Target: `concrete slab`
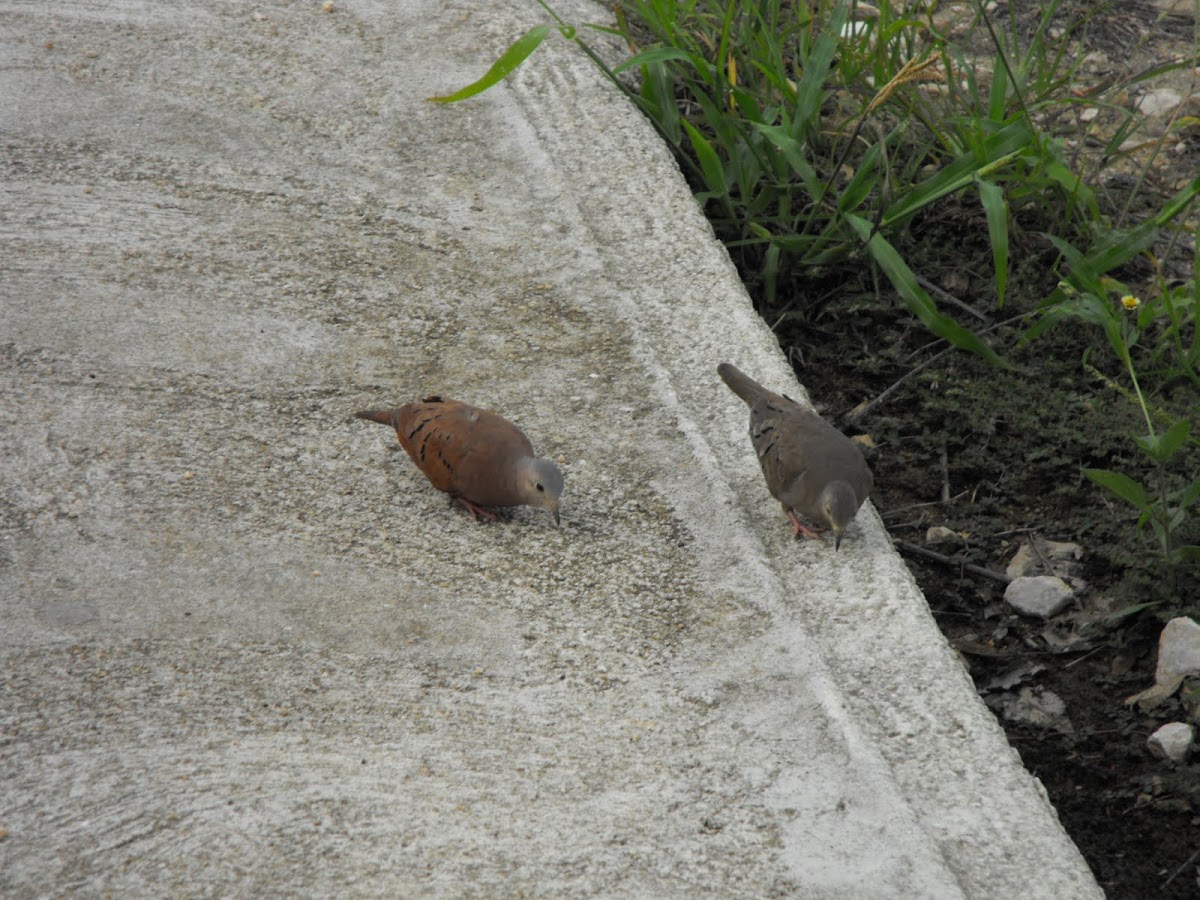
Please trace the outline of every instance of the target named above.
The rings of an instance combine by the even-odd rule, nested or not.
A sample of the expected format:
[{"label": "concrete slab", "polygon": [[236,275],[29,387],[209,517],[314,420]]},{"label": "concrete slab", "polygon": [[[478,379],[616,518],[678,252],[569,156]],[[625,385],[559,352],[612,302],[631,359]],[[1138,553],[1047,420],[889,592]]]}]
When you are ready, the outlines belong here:
[{"label": "concrete slab", "polygon": [[[745,433],[745,410],[714,375],[725,358],[779,388],[792,376],[650,126],[558,35],[501,89],[449,109],[422,101],[477,77],[506,43],[543,17],[537,4],[512,0],[227,4],[65,2],[0,4],[0,119],[4,150],[0,235],[0,651],[5,679],[0,711],[0,893],[11,897],[67,894],[466,896],[1100,897],[1095,881],[929,618],[925,603],[868,505],[838,554],[818,542],[795,543],[763,485]],[[489,406],[515,419],[567,475],[563,529],[529,509],[498,525],[476,525],[425,483],[383,428],[349,418],[354,410],[435,392]],[[576,22],[606,20],[604,8],[575,0],[554,5]]]}]

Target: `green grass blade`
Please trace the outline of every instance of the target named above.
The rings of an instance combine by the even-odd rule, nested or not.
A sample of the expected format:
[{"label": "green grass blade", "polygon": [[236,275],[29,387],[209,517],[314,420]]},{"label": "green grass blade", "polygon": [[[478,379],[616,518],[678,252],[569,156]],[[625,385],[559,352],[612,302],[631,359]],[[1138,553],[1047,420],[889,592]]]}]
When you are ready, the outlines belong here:
[{"label": "green grass blade", "polygon": [[1159,226],[1156,218],[1141,223],[1128,231],[1119,230],[1109,233],[1086,257],[1088,267],[1092,272],[1100,274],[1110,272],[1151,247],[1158,236]]},{"label": "green grass blade", "polygon": [[695,153],[700,163],[705,182],[709,192],[715,196],[721,197],[726,195],[728,190],[723,167],[720,160],[711,143],[692,125],[687,120],[682,120],[682,124],[688,135]]},{"label": "green grass blade", "polygon": [[1004,307],[1008,268],[1009,245],[1008,220],[1008,209],[1002,189],[997,184],[978,178],[977,185],[979,190],[981,203],[985,211],[992,251],[998,301],[1000,307]]},{"label": "green grass blade", "polygon": [[879,170],[882,151],[881,142],[875,142],[858,163],[854,175],[839,195],[837,202],[839,211],[846,213],[858,208],[880,184],[881,178]]},{"label": "green grass blade", "polygon": [[838,46],[838,37],[842,34],[848,13],[848,5],[840,1],[834,8],[822,32],[816,41],[808,57],[799,61],[803,73],[797,86],[791,124],[793,138],[803,139],[818,128],[821,120],[821,108],[827,87],[827,81]]},{"label": "green grass blade", "polygon": [[774,235],[772,238],[773,242],[785,250],[792,253],[803,254],[810,250],[814,242],[811,236],[796,234],[784,234],[782,235]]},{"label": "green grass blade", "polygon": [[1019,343],[1023,344],[1028,343],[1040,337],[1066,318],[1070,318],[1072,314],[1066,307],[1067,302],[1064,298],[1063,290],[1055,290],[1045,302],[1046,309],[1037,320],[1021,337]]},{"label": "green grass blade", "polygon": [[642,69],[642,92],[638,99],[642,104],[642,108],[650,118],[657,122],[667,140],[676,148],[683,143],[683,116],[679,114],[679,107],[673,94],[676,87],[670,68],[659,61]]},{"label": "green grass blade", "polygon": [[819,196],[821,189],[821,183],[816,172],[805,156],[803,145],[788,134],[784,128],[774,125],[765,125],[755,121],[752,126],[763,134],[774,147],[780,151],[792,169],[801,179],[807,192],[813,197]]},{"label": "green grass blade", "polygon": [[765,301],[768,308],[774,307],[776,303],[777,287],[780,264],[781,249],[779,243],[773,243],[768,247],[762,271],[763,284],[765,295]]},{"label": "green grass blade", "polygon": [[856,215],[847,214],[846,220],[865,244],[868,251],[913,313],[931,331],[955,346],[975,353],[984,359],[998,366],[1009,367],[1008,363],[977,336],[950,318],[940,313],[933,301],[920,286],[914,274],[896,250],[879,233],[875,232],[868,221]]},{"label": "green grass blade", "polygon": [[883,219],[883,225],[888,228],[942,197],[966,187],[978,176],[994,172],[1006,165],[1033,141],[1033,135],[1023,123],[1017,122],[1000,130],[985,141],[978,154],[969,152],[957,158],[935,175],[918,185],[888,209]]},{"label": "green grass blade", "polygon": [[612,70],[613,74],[618,74],[630,68],[675,61],[693,63],[692,55],[679,48],[671,47],[657,47],[639,53],[614,66]]},{"label": "green grass blade", "polygon": [[1056,160],[1030,154],[1026,159],[1035,170],[1040,164],[1043,173],[1049,181],[1058,185],[1065,195],[1072,198],[1072,205],[1085,208],[1089,221],[1097,221],[1102,217],[1094,193],[1083,183],[1080,175]]},{"label": "green grass blade", "polygon": [[1007,75],[1007,70],[1000,59],[993,59],[993,77],[988,100],[988,118],[994,122],[1003,122],[1005,115],[1007,93],[1009,82]]},{"label": "green grass blade", "polygon": [[675,147],[679,147],[682,141],[682,120],[674,94],[675,82],[668,66],[661,63],[654,63],[643,68],[640,101],[644,110],[649,117],[657,122],[667,140]]},{"label": "green grass blade", "polygon": [[[1083,254],[1067,241],[1051,234],[1043,233],[1043,237],[1051,243],[1062,255],[1070,267],[1070,282],[1080,290],[1096,297],[1105,296],[1105,290],[1099,279],[1100,274]],[[1095,324],[1103,324],[1098,320]]]},{"label": "green grass blade", "polygon": [[552,30],[550,25],[540,25],[532,28],[509,47],[480,79],[452,94],[427,98],[428,102],[451,103],[460,101],[482,93],[499,82],[523,63],[537,48]]}]

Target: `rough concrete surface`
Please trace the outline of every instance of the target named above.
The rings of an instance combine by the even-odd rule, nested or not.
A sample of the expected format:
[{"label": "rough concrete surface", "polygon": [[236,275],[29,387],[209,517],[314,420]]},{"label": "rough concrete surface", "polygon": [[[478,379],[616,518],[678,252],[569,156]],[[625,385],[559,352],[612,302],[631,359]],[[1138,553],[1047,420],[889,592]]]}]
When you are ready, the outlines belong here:
[{"label": "rough concrete surface", "polygon": [[[535,2],[467,0],[203,3],[67,1],[0,3],[0,417],[0,894],[502,896],[1096,897],[1101,893],[1044,797],[980,702],[868,504],[836,555],[830,543],[794,542],[750,452],[744,405],[714,375],[725,358],[776,389],[796,390],[785,364],[654,132],[581,55],[557,35],[504,86],[450,108],[423,102],[477,77],[506,44],[545,16]],[[352,411],[436,392],[493,408],[515,419],[566,474],[562,529],[527,508],[494,525],[476,524],[426,484],[384,428],[350,418]],[[554,5],[575,22],[608,20],[605,8],[569,0]]]}]

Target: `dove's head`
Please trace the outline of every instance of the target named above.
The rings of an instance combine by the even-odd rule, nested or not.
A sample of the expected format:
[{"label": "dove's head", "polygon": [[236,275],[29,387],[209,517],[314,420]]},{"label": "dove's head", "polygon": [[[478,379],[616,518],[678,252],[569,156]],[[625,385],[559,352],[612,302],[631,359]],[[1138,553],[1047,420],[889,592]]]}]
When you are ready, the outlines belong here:
[{"label": "dove's head", "polygon": [[819,513],[833,532],[835,540],[835,550],[840,548],[840,543],[846,529],[854,518],[861,503],[851,485],[844,481],[834,481],[827,485],[821,493],[818,504]]},{"label": "dove's head", "polygon": [[554,462],[546,458],[532,458],[522,469],[520,475],[520,489],[523,501],[527,505],[546,509],[552,516],[557,526],[560,522],[559,503],[564,485],[562,474]]}]

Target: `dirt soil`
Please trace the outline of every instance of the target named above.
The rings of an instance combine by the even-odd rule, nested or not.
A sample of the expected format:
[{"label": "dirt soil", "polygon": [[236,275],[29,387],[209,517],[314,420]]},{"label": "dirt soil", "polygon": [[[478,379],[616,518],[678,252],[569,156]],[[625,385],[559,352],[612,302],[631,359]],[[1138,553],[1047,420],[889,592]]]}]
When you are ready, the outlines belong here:
[{"label": "dirt soil", "polygon": [[[1044,782],[1064,824],[1111,898],[1200,897],[1196,864],[1200,841],[1200,765],[1177,766],[1151,757],[1145,740],[1159,725],[1188,717],[1177,698],[1147,715],[1123,701],[1152,683],[1161,613],[1200,595],[1195,578],[1170,589],[1146,542],[1137,538],[1133,515],[1081,476],[1082,466],[1136,462],[1127,435],[1136,432],[1136,411],[1082,368],[1081,348],[1062,336],[1008,356],[1020,367],[1002,372],[957,352],[915,378],[848,433],[868,433],[877,446],[870,456],[876,479],[875,503],[894,538],[940,554],[952,562],[907,557],[943,632],[964,658],[985,701],[991,705],[1028,768]],[[830,417],[877,396],[916,364],[907,354],[929,341],[903,314],[859,308],[857,328],[846,328],[844,314],[826,329],[781,330],[781,342],[797,364],[798,376]],[[1047,623],[1022,617],[1002,601],[1006,582],[963,569],[963,563],[1001,573],[1021,546],[1035,538],[1079,544],[1082,558],[1070,561],[1068,574],[1086,584],[1075,607]],[[1122,608],[1155,598],[1163,605],[1137,615],[1112,618]],[[956,535],[948,541],[927,542],[927,530],[940,525]]]}]

